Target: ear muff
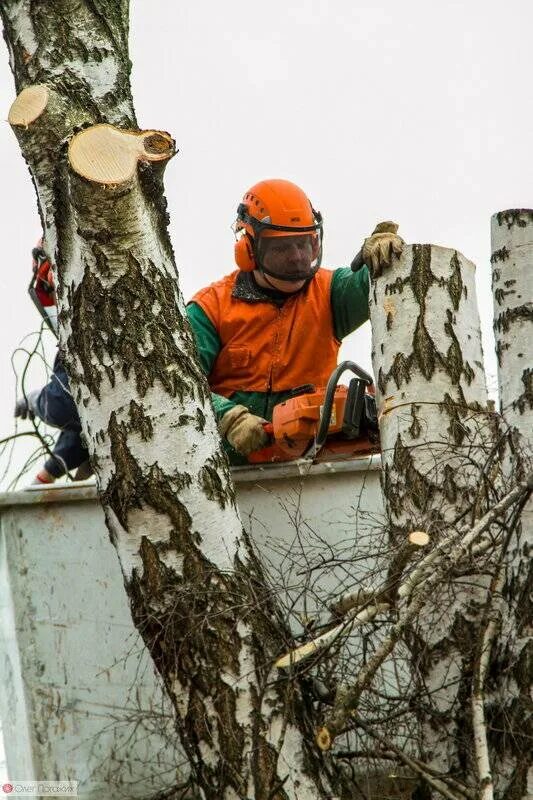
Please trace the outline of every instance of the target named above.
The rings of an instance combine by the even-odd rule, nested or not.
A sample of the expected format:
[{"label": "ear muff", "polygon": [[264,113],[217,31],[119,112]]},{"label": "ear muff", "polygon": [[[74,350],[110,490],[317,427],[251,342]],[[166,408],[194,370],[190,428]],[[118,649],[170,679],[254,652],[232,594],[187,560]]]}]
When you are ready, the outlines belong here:
[{"label": "ear muff", "polygon": [[238,240],[235,244],[235,249],[234,251],[236,263],[240,270],[247,272],[250,272],[256,269],[256,267],[251,238],[246,232]]}]

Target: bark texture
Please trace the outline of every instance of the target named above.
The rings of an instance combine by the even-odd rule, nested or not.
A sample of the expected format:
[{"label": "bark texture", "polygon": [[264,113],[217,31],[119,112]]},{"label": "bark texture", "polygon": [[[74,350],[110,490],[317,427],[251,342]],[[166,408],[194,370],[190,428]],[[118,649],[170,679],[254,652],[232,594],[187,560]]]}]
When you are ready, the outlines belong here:
[{"label": "bark texture", "polygon": [[[271,665],[289,642],[279,620],[261,570],[241,530],[227,462],[222,452],[205,379],[196,361],[191,333],[186,323],[170,242],[162,183],[164,165],[174,152],[169,134],[153,131],[141,134],[143,152],[127,177],[113,178],[104,166],[130,159],[132,137],[139,138],[130,95],[127,41],[127,3],[122,0],[40,3],[7,1],[0,7],[18,91],[35,84],[47,87],[48,99],[41,112],[28,126],[13,126],[36,187],[48,251],[56,265],[61,343],[112,539],[118,552],[135,622],[161,674],[175,708],[181,740],[202,795],[213,800],[254,797],[258,800],[313,800],[326,797],[327,779],[323,761],[306,744],[313,741],[306,704],[295,685],[281,678]],[[103,171],[81,170],[72,150],[94,125],[115,124],[113,146],[100,142],[93,160]]]},{"label": "bark texture", "polygon": [[[373,334],[373,364],[377,382],[383,465],[382,481],[393,549],[400,547],[399,557],[392,560],[390,574],[405,570],[410,562],[403,563],[401,544],[412,530],[426,530],[435,546],[448,525],[479,502],[479,483],[486,424],[486,389],[474,282],[475,266],[456,251],[424,245],[413,245],[405,250],[397,269],[374,282],[371,288],[371,318]],[[436,590],[435,605],[425,605],[422,624],[412,624],[408,637],[412,658],[413,686],[420,692],[423,683],[431,690],[432,714],[416,712],[421,728],[418,738],[423,740],[422,759],[442,773],[454,772],[457,760],[453,744],[464,723],[457,694],[457,682],[469,657],[467,642],[462,642],[463,608],[451,605],[448,586]]]},{"label": "bark texture", "polygon": [[494,308],[494,329],[498,362],[498,377],[501,411],[506,420],[518,430],[524,439],[524,443],[530,450],[533,443],[533,309],[532,292],[533,270],[533,209],[515,209],[496,213],[491,220],[491,255]]},{"label": "bark texture", "polygon": [[[507,480],[503,442],[496,415],[488,411],[473,265],[456,251],[424,245],[406,247],[397,269],[375,280],[371,288],[371,319],[373,330],[373,361],[378,387],[378,408],[383,455],[383,485],[390,525],[391,546],[397,549],[412,530],[425,530],[436,548],[444,535],[481,517],[501,496]],[[516,638],[516,605],[510,595],[522,596],[527,585],[523,569],[515,564],[515,555],[524,553],[512,507],[503,517],[503,523],[490,528],[482,542],[462,556],[422,605],[423,587],[417,600],[416,585],[433,585],[431,558],[422,561],[419,569],[401,546],[391,564],[390,578],[414,575],[400,591],[406,605],[399,614],[412,623],[393,627],[407,643],[412,654],[411,666],[422,761],[442,775],[458,779],[468,788],[481,791],[489,779],[484,765],[489,754],[497,796],[519,798],[525,791],[525,707],[521,690],[516,682],[519,664],[506,648]],[[482,742],[476,736],[483,696],[488,754],[481,752]],[[485,643],[492,649],[494,616],[498,616],[502,645],[491,650],[488,664]],[[482,692],[486,681],[488,698]]]},{"label": "bark texture", "polygon": [[[533,270],[533,209],[510,209],[494,214],[491,220],[491,256],[494,305],[494,330],[498,363],[498,378],[501,413],[507,424],[511,426],[514,451],[511,467],[517,475],[527,475],[533,469],[533,311],[532,292]],[[524,721],[524,710],[530,707],[529,688],[533,674],[533,646],[531,635],[533,572],[531,568],[531,544],[533,540],[533,502],[530,498],[523,509],[520,520],[521,546],[510,550],[512,583],[507,576],[506,592],[511,608],[505,637],[499,636],[496,643],[502,663],[511,662],[513,666],[509,690],[501,702],[509,716],[516,716],[530,740],[533,736],[533,726]],[[533,767],[529,756],[528,794],[533,796]],[[524,773],[527,771],[527,744],[524,750]],[[520,783],[520,792],[526,778]]]}]

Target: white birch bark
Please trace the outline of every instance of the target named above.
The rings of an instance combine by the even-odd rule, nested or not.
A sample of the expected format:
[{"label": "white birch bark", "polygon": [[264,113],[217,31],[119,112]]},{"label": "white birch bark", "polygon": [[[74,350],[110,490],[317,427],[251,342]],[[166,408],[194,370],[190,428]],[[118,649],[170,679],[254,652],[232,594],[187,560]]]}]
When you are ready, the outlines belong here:
[{"label": "white birch bark", "polygon": [[[481,465],[486,457],[484,452],[487,398],[475,287],[475,266],[456,251],[422,244],[407,247],[398,264],[371,286],[371,317],[373,336],[373,366],[377,381],[377,397],[383,464],[382,481],[393,543],[399,543],[410,530],[425,530],[435,546],[444,531],[462,512],[478,503]],[[455,640],[463,621],[464,604],[451,597],[449,585],[435,590],[435,605],[426,605],[411,637],[413,681],[417,689],[427,686],[430,713],[419,713],[422,760],[445,774],[452,772],[458,756],[453,744],[461,725],[457,709],[457,690],[466,655],[461,653]],[[471,592],[478,592],[477,602],[482,603],[482,588],[472,587]]]},{"label": "white birch bark", "polygon": [[504,210],[491,217],[491,256],[494,305],[494,329],[498,362],[498,377],[501,412],[510,425],[515,426],[523,438],[530,457],[533,443],[533,303],[532,299],[533,273],[533,210],[526,209]]},{"label": "white birch bark", "polygon": [[[514,432],[512,468],[517,475],[526,475],[531,472],[533,461],[533,209],[509,209],[494,214],[491,219],[492,282],[494,303],[494,330],[496,345],[500,407],[503,418]],[[530,643],[532,610],[531,594],[517,592],[517,587],[531,585],[531,561],[529,552],[533,538],[533,502],[530,498],[523,510],[519,524],[520,536],[514,547],[510,549],[504,594],[510,598],[510,613],[505,617],[498,643],[498,655],[502,664],[509,664],[510,681],[506,693],[495,698],[505,709],[507,718],[511,715],[521,716],[518,710],[529,704],[531,676],[526,667]],[[533,796],[533,761],[524,742],[523,770],[528,772],[525,790],[526,777],[522,779],[520,792]],[[513,774],[513,759],[501,752],[501,771]]]},{"label": "white birch bark", "polygon": [[[426,531],[435,547],[448,529],[480,517],[496,501],[503,471],[494,447],[494,419],[488,411],[473,264],[456,251],[424,245],[407,246],[397,266],[372,283],[371,291],[371,319],[373,331],[373,361],[378,387],[378,409],[383,456],[383,486],[391,527],[391,543],[400,543],[412,529]],[[420,723],[421,754],[425,763],[442,774],[462,778],[467,786],[479,781],[468,701],[472,691],[470,673],[478,635],[479,620],[486,605],[492,570],[491,558],[498,558],[498,550],[493,545],[487,558],[467,560],[435,588],[431,601],[425,603],[406,638],[412,653],[413,685],[425,692],[416,710]],[[398,560],[401,571],[409,568],[409,564]],[[408,606],[403,613],[408,618],[411,613]]]},{"label": "white birch bark", "polygon": [[[479,473],[476,463],[476,450],[480,444],[486,418],[487,398],[474,279],[475,266],[456,251],[422,245],[409,246],[397,265],[371,287],[371,318],[373,333],[373,364],[377,382],[377,398],[384,467],[384,490],[393,523],[403,530],[423,530],[433,537],[444,523],[453,519],[458,509],[473,501],[479,487]],[[474,464],[468,463],[473,454]]]},{"label": "white birch bark", "polygon": [[[237,513],[227,462],[221,450],[206,383],[195,358],[166,228],[166,208],[162,190],[162,171],[174,148],[168,133],[136,130],[129,88],[127,42],[127,4],[125,0],[78,2],[75,7],[63,0],[46,7],[7,0],[0,8],[19,94],[9,116],[35,182],[47,246],[55,264],[59,301],[60,338],[112,539],[119,556],[135,622],[161,674],[175,708],[181,740],[203,796],[212,800],[255,797],[259,800],[315,800],[325,797],[328,781],[323,761],[310,748],[312,738],[307,705],[295,686],[282,683],[272,664],[287,645],[260,567],[245,540]],[[42,86],[28,99],[28,89]],[[26,117],[28,103],[35,112]]]}]

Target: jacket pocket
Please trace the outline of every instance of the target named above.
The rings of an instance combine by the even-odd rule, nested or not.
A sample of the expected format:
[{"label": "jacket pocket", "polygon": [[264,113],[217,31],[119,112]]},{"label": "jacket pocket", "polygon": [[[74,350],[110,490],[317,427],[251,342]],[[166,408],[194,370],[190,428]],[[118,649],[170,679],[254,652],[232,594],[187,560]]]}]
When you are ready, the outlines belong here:
[{"label": "jacket pocket", "polygon": [[250,361],[251,353],[248,348],[241,346],[230,346],[228,349],[228,355],[231,368],[236,369],[241,369],[247,367]]}]

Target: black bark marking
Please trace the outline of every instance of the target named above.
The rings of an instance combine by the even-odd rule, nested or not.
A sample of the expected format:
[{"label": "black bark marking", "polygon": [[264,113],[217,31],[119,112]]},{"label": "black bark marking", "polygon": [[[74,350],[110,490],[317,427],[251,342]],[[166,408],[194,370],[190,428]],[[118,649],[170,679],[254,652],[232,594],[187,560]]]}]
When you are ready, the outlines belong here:
[{"label": "black bark marking", "polygon": [[500,332],[508,332],[512,323],[516,322],[518,320],[524,320],[529,322],[533,322],[533,304],[530,303],[508,309],[498,316],[494,322],[494,330]]},{"label": "black bark marking", "polygon": [[509,350],[511,344],[507,343],[504,343],[499,339],[496,344],[496,353],[497,357],[498,365],[501,369],[503,362],[503,357],[504,351]]},{"label": "black bark marking", "polygon": [[446,464],[444,468],[443,489],[444,494],[449,503],[454,504],[456,503],[458,495],[455,480],[455,471],[450,465]]},{"label": "black bark marking", "polygon": [[391,368],[389,372],[385,374],[381,367],[379,371],[378,384],[382,393],[386,393],[386,389],[391,377],[393,378],[397,389],[401,387],[403,381],[408,382],[410,381],[413,356],[407,357],[402,353],[398,353],[395,357]]},{"label": "black bark marking", "polygon": [[452,384],[457,385],[460,381],[461,375],[463,371],[463,358],[461,348],[454,331],[451,311],[447,308],[447,320],[444,325],[445,332],[451,340],[445,359],[445,365],[446,371],[450,377]]},{"label": "black bark marking", "polygon": [[[469,363],[466,360],[464,363],[463,374],[468,385],[472,385],[471,384],[475,376],[475,372]],[[483,370],[484,368],[482,364],[478,362],[475,362],[480,370]]]},{"label": "black bark marking", "polygon": [[494,264],[500,261],[502,262],[506,260],[510,257],[510,252],[504,245],[502,248],[493,252],[490,259],[491,264]]},{"label": "black bark marking", "polygon": [[[128,259],[128,270],[111,285],[104,285],[99,277],[86,264],[84,276],[79,286],[68,290],[68,300],[72,313],[72,332],[67,345],[69,351],[77,354],[83,370],[83,380],[90,392],[100,399],[103,376],[101,364],[114,364],[103,368],[108,379],[113,386],[118,371],[126,381],[132,373],[141,399],[157,380],[172,397],[194,396],[194,388],[198,381],[201,386],[206,382],[196,364],[189,359],[176,342],[176,335],[184,330],[184,322],[178,308],[177,286],[174,280],[157,269],[151,261],[143,264],[131,253],[124,256]],[[152,308],[156,303],[159,310],[155,319],[143,313],[143,307]],[[99,248],[98,258],[104,257]]]},{"label": "black bark marking", "polygon": [[460,262],[456,250],[451,258],[450,265],[452,268],[452,273],[447,283],[448,292],[452,301],[453,307],[456,312],[458,310],[461,298],[463,287]]},{"label": "black bark marking", "polygon": [[511,289],[507,291],[501,288],[497,288],[494,292],[494,297],[499,306],[504,304],[505,298],[509,295],[516,294],[516,291]]},{"label": "black bark marking", "polygon": [[434,374],[436,361],[438,354],[434,344],[425,326],[423,319],[423,314],[421,313],[418,318],[413,339],[413,352],[412,357],[414,362],[419,368],[423,376],[429,381]]},{"label": "black bark marking", "polygon": [[385,294],[391,294],[402,293],[405,285],[407,285],[410,281],[409,277],[405,278],[397,277],[395,281],[386,285]]},{"label": "black bark marking", "polygon": [[224,455],[220,453],[210,457],[201,470],[199,478],[203,490],[209,499],[217,502],[223,510],[228,502],[234,503],[235,499],[234,491],[228,470],[227,461]]},{"label": "black bark marking", "polygon": [[130,423],[129,427],[131,431],[136,431],[140,434],[142,441],[147,441],[151,439],[153,435],[153,428],[151,419],[145,412],[142,406],[137,403],[133,400],[131,400],[129,410]]},{"label": "black bark marking", "polygon": [[411,417],[412,421],[409,430],[410,436],[414,439],[419,439],[421,432],[421,427],[420,423],[418,419],[417,413],[420,407],[420,406],[413,404],[411,406]]},{"label": "black bark marking", "polygon": [[128,444],[129,427],[126,423],[117,421],[116,414],[112,412],[108,428],[112,459],[115,466],[115,471],[103,495],[103,503],[113,510],[124,529],[128,531],[128,516],[130,509],[149,506],[159,513],[168,516],[172,526],[172,536],[182,545],[190,534],[191,519],[186,507],[177,499],[176,492],[191,482],[190,475],[177,473],[170,476],[165,475],[157,465],[153,465],[144,473],[129,449]]},{"label": "black bark marking", "polygon": [[[403,444],[400,434],[398,434],[394,447],[393,464],[395,471],[409,488],[409,495],[415,507],[422,512],[426,510],[430,501],[434,494],[435,488],[428,479],[417,470],[414,464],[410,449]],[[405,492],[396,484],[392,497],[388,494],[387,499],[396,516],[405,510]],[[389,483],[389,492],[392,487],[392,482]]]},{"label": "black bark marking", "polygon": [[168,572],[167,568],[160,560],[157,549],[151,541],[147,537],[143,536],[141,541],[140,552],[144,570],[142,580],[145,585],[150,587],[151,593],[155,600],[161,595],[168,580],[167,574]]},{"label": "black bark marking", "polygon": [[413,245],[413,261],[411,273],[409,280],[414,295],[420,307],[422,315],[425,313],[425,305],[427,292],[432,284],[436,279],[431,269],[431,245]]},{"label": "black bark marking", "polygon": [[[434,283],[447,289],[454,310],[458,312],[462,296],[466,298],[467,292],[461,276],[461,263],[457,251],[453,252],[450,263],[452,273],[448,279],[437,279],[431,269],[431,245],[413,245],[413,263],[410,276],[404,279],[400,278],[385,287],[385,295],[403,291],[404,286],[409,282],[420,310],[416,321],[411,354],[396,353],[390,370],[386,373],[380,368],[378,376],[378,385],[381,391],[386,394],[389,381],[393,379],[397,389],[401,388],[402,384],[410,382],[414,369],[418,368],[426,380],[431,380],[437,367],[441,366],[450,377],[454,384],[459,384],[462,373],[470,384],[474,376],[472,368],[468,364],[463,371],[462,351],[453,327],[454,321],[451,310],[448,310],[445,331],[452,341],[445,356],[439,353],[425,323],[427,292]],[[386,322],[388,331],[391,325],[388,314]]]},{"label": "black bark marking", "polygon": [[447,392],[444,397],[443,407],[449,419],[449,426],[446,430],[456,446],[461,446],[465,438],[470,433],[461,420],[465,415],[467,411],[466,404],[456,403]]},{"label": "black bark marking", "polygon": [[138,464],[131,454],[127,445],[127,437],[128,433],[126,425],[117,421],[115,411],[111,415],[107,433],[110,441],[112,459],[115,466],[115,472],[109,482],[103,497],[103,502],[113,510],[124,529],[128,529],[127,520],[129,509],[142,507],[142,471]]},{"label": "black bark marking", "polygon": [[518,227],[526,227],[528,223],[533,222],[533,210],[529,209],[510,209],[497,213],[497,219],[498,225],[501,226],[506,225],[509,230],[515,225]]},{"label": "black bark marking", "polygon": [[520,396],[513,402],[512,406],[514,410],[518,410],[522,415],[526,410],[526,406],[533,410],[533,368],[528,367],[522,372],[521,380],[524,386],[524,390]]},{"label": "black bark marking", "polygon": [[237,792],[243,795],[246,791],[246,781],[240,777],[243,767],[243,753],[245,740],[244,733],[240,725],[236,722],[237,702],[236,692],[222,680],[217,680],[217,691],[213,701],[218,720],[218,739],[222,756],[221,763],[221,769],[225,774],[222,781],[222,785],[233,785]]},{"label": "black bark marking", "polygon": [[206,418],[200,407],[198,407],[196,413],[196,423],[195,427],[197,431],[201,433],[204,431],[206,420]]}]

